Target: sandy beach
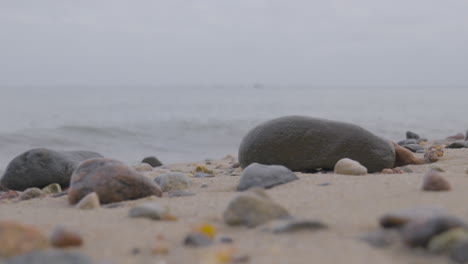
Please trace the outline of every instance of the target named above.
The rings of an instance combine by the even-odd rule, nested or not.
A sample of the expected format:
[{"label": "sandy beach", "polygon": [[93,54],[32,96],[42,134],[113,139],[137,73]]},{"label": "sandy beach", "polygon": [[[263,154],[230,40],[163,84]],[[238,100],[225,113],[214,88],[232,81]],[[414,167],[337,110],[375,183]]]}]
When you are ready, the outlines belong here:
[{"label": "sandy beach", "polygon": [[[169,263],[213,263],[212,256],[221,250],[233,250],[236,256],[248,256],[248,263],[388,263],[447,263],[447,257],[430,254],[421,250],[409,249],[400,243],[388,248],[374,248],[358,239],[363,233],[379,230],[378,219],[385,213],[394,210],[419,206],[435,206],[445,208],[452,214],[468,221],[468,208],[464,202],[467,196],[468,176],[465,172],[467,168],[468,150],[446,150],[444,155],[437,163],[422,165],[408,165],[414,173],[392,174],[375,173],[363,176],[338,175],[333,173],[319,174],[295,173],[301,179],[266,190],[268,195],[297,218],[320,220],[330,227],[325,230],[278,234],[266,232],[262,228],[230,227],[223,223],[222,215],[228,204],[239,193],[235,190],[240,176],[230,176],[229,169],[236,159],[222,159],[217,161],[188,163],[167,165],[166,169],[190,173],[199,164],[215,171],[215,178],[192,178],[192,186],[186,190],[196,195],[183,197],[168,197],[166,192],[162,198],[150,197],[120,203],[118,207],[81,210],[71,207],[66,196],[41,198],[24,201],[4,201],[0,203],[0,220],[13,220],[33,225],[47,233],[57,224],[76,230],[82,235],[84,242],[81,247],[68,250],[82,253],[105,263]],[[209,224],[217,228],[217,235],[234,239],[232,244],[217,244],[204,248],[187,248],[183,243],[185,236],[195,227],[202,224]],[[170,208],[177,221],[158,221],[128,217],[129,208],[149,200],[155,201]],[[434,165],[446,170],[445,176],[452,186],[452,190],[444,192],[425,192],[421,190],[423,176]],[[167,247],[169,254],[159,255],[154,253],[154,248]]]}]

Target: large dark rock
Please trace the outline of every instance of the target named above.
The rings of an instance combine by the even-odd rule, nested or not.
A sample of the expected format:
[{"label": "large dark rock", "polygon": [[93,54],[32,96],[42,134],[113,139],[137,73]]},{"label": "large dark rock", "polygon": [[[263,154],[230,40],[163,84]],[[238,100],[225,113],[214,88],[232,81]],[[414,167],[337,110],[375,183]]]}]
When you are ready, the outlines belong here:
[{"label": "large dark rock", "polygon": [[42,188],[53,183],[57,183],[64,187],[68,186],[73,172],[77,167],[80,162],[88,159],[102,157],[100,154],[88,151],[55,151],[50,149],[40,148],[36,148],[28,151],[14,158],[9,164],[1,180],[1,185],[12,190],[23,190],[32,187]]},{"label": "large dark rock", "polygon": [[299,116],[286,116],[269,121],[259,125],[253,129],[243,138],[239,150],[239,161],[243,169],[254,162],[267,165],[282,165],[294,171],[310,172],[319,169],[332,170],[339,159],[348,158],[357,161],[367,168],[369,172],[379,172],[386,168],[394,168],[395,158],[395,151],[391,142],[383,139],[356,125],[322,119]]},{"label": "large dark rock", "polygon": [[158,196],[162,196],[162,192],[159,186],[150,179],[140,174],[132,168],[119,161],[105,158],[98,158],[89,160],[82,162],[79,166],[73,173],[68,192],[68,196],[70,204],[75,204],[88,194],[94,192],[98,195],[102,204],[137,199],[153,195]]}]

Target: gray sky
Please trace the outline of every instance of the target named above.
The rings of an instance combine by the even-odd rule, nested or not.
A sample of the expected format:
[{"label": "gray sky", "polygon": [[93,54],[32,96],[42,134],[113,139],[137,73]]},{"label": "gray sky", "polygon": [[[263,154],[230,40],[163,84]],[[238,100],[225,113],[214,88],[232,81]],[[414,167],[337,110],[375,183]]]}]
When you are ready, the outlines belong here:
[{"label": "gray sky", "polygon": [[126,0],[39,0],[0,0],[0,85],[116,85],[178,85],[249,84],[257,82],[268,84],[323,85],[468,85],[468,1],[464,0],[293,0]]}]

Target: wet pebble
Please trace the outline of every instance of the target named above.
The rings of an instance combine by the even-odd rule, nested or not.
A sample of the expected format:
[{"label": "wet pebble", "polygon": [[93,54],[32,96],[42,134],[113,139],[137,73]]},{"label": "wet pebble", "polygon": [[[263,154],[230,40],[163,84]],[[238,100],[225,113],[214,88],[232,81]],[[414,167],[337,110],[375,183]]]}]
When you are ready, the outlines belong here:
[{"label": "wet pebble", "polygon": [[96,192],[92,192],[83,197],[75,207],[81,209],[92,209],[99,208],[100,206],[100,202],[99,197]]},{"label": "wet pebble", "polygon": [[366,175],[367,173],[367,168],[362,165],[358,162],[351,159],[345,158],[343,158],[336,163],[334,169],[334,173],[338,174],[347,175]]},{"label": "wet pebble", "polygon": [[267,230],[270,230],[271,232],[279,234],[280,233],[286,233],[302,231],[314,231],[326,229],[329,227],[327,225],[320,221],[314,220],[307,220],[295,219],[291,219],[283,220],[274,222]]},{"label": "wet pebble", "polygon": [[267,188],[271,188],[275,186],[287,183],[299,179],[292,171],[285,167],[280,165],[264,165],[256,163],[252,163],[246,168],[244,170],[239,181],[237,188],[238,191],[244,191],[250,188],[257,187]]},{"label": "wet pebble", "polygon": [[387,169],[383,169],[382,172],[384,174],[393,174],[394,173],[392,169],[391,169],[385,168]]},{"label": "wet pebble", "polygon": [[28,200],[36,198],[44,197],[45,195],[42,191],[41,189],[34,187],[30,188],[28,188],[19,196],[20,200]]},{"label": "wet pebble", "polygon": [[62,226],[55,226],[51,232],[50,239],[50,241],[51,245],[57,248],[78,247],[82,245],[83,241],[81,235],[77,232],[68,229]]},{"label": "wet pebble", "polygon": [[191,184],[191,181],[189,177],[183,173],[179,172],[172,172],[170,173],[162,174],[158,176],[153,180],[160,185],[162,190],[165,192],[176,190],[180,190],[188,188]]},{"label": "wet pebble", "polygon": [[448,191],[451,189],[450,184],[442,175],[441,172],[435,169],[430,169],[432,170],[428,171],[424,177],[423,181],[422,190],[427,191]]},{"label": "wet pebble", "polygon": [[291,217],[290,216],[286,209],[272,201],[263,189],[257,188],[253,188],[236,196],[228,205],[227,209],[224,211],[223,216],[224,222],[229,225],[241,225],[249,227],[254,227],[272,220]]}]

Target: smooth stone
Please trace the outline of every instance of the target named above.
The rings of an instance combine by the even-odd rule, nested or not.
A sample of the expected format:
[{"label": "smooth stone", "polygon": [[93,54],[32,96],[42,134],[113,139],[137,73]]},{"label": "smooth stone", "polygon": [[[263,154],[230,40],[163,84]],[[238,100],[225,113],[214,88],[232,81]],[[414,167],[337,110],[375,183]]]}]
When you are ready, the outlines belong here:
[{"label": "smooth stone", "polygon": [[94,192],[92,192],[83,197],[75,207],[81,209],[95,209],[100,207],[100,203],[99,196]]},{"label": "smooth stone", "polygon": [[337,162],[334,169],[334,173],[338,174],[347,175],[366,175],[367,173],[367,168],[363,166],[358,162],[350,159],[348,158],[343,158]]},{"label": "smooth stone", "polygon": [[48,247],[48,241],[46,235],[41,231],[32,226],[12,221],[0,220],[0,259],[3,257],[11,257],[22,254],[37,250],[42,250]]},{"label": "smooth stone", "polygon": [[329,227],[327,225],[320,221],[312,220],[290,219],[287,220],[278,221],[275,223],[273,223],[272,227],[268,228],[274,233],[286,233],[302,231],[314,231],[326,229]]},{"label": "smooth stone", "polygon": [[409,150],[416,153],[418,151],[422,151],[420,150],[424,151],[425,149],[424,147],[418,144],[407,144],[409,145],[404,145],[402,146]]},{"label": "smooth stone", "polygon": [[463,241],[454,246],[453,250],[450,253],[450,258],[453,262],[462,264],[464,263],[468,263],[468,240],[464,240],[466,241]]},{"label": "smooth stone", "polygon": [[79,233],[59,225],[56,225],[51,232],[50,238],[50,242],[53,247],[59,248],[78,247],[82,245],[83,244],[83,240],[80,234]]},{"label": "smooth stone", "polygon": [[428,247],[430,252],[438,253],[447,252],[454,248],[456,244],[460,243],[460,242],[468,239],[468,231],[464,228],[454,228],[433,237],[429,242]]},{"label": "smooth stone", "polygon": [[263,189],[259,188],[252,188],[238,195],[232,200],[231,200],[223,214],[224,222],[229,225],[241,225],[249,227],[254,227],[272,220],[289,218],[290,216],[286,209],[272,201]]},{"label": "smooth stone", "polygon": [[268,165],[282,165],[293,171],[313,172],[319,169],[332,170],[337,162],[343,158],[349,158],[357,161],[367,168],[369,172],[378,172],[385,168],[394,167],[395,159],[395,151],[391,143],[354,124],[300,116],[287,116],[268,121],[250,130],[241,142],[239,150],[239,163],[243,169],[253,163]]},{"label": "smooth stone", "polygon": [[398,144],[399,145],[401,146],[413,144],[418,144],[418,140],[416,139],[404,139],[406,140],[399,141]]},{"label": "smooth stone", "polygon": [[420,136],[417,134],[413,132],[409,131],[407,131],[406,134],[406,138],[409,139],[416,139],[416,140],[420,139]]},{"label": "smooth stone", "polygon": [[33,187],[27,189],[19,196],[20,200],[28,200],[36,198],[44,197],[45,195],[42,191],[42,190],[38,188]]},{"label": "smooth stone", "polygon": [[[195,193],[182,190],[173,190],[175,191],[170,191],[169,190],[168,195],[170,198],[179,197],[193,196],[197,194]],[[202,187],[203,189],[203,186]]]},{"label": "smooth stone", "polygon": [[130,209],[129,213],[129,217],[134,218],[146,218],[154,220],[162,220],[166,219],[169,214],[169,209],[155,202],[148,202],[140,205],[138,205]]},{"label": "smooth stone", "polygon": [[150,164],[144,163],[143,163],[133,166],[134,169],[139,172],[149,172],[153,170],[153,168]]},{"label": "smooth stone", "polygon": [[53,183],[57,183],[64,187],[68,186],[73,172],[80,162],[92,158],[103,157],[99,154],[94,152],[84,151],[56,151],[49,149],[39,148],[30,150],[14,158],[9,164],[1,180],[1,184],[9,189],[22,191],[28,188],[33,187],[42,188]]},{"label": "smooth stone", "polygon": [[87,256],[81,254],[77,252],[72,252],[57,250],[49,250],[45,251],[37,251],[22,255],[6,260],[4,264],[93,264],[94,262]]},{"label": "smooth stone", "polygon": [[461,220],[452,216],[439,216],[441,217],[436,217],[423,221],[412,221],[403,226],[401,233],[402,237],[406,244],[412,247],[421,247],[425,248],[428,244],[431,239],[436,236],[440,234],[453,228],[461,227],[466,228],[465,223]]},{"label": "smooth stone", "polygon": [[324,183],[318,184],[318,186],[322,186],[322,187],[326,186],[330,186],[332,184],[328,182],[326,182]]},{"label": "smooth stone", "polygon": [[162,193],[160,187],[154,182],[148,178],[140,174],[120,161],[103,158],[99,159],[93,159],[82,162],[72,175],[70,187],[68,191],[68,196],[70,204],[75,204],[85,196],[92,192],[96,192],[102,204],[131,200],[142,198],[153,195],[161,197]]},{"label": "smooth stone", "polygon": [[205,178],[214,177],[214,175],[212,174],[210,174],[202,172],[196,172],[195,174],[194,172],[194,177],[197,178]]},{"label": "smooth stone", "polygon": [[428,220],[432,218],[446,216],[449,214],[445,209],[437,207],[414,207],[412,208],[408,208],[402,209],[387,213],[380,218],[379,221],[380,225],[384,228],[399,228],[410,222],[417,221],[419,222]]},{"label": "smooth stone", "polygon": [[399,242],[400,240],[400,235],[397,231],[390,229],[378,229],[380,230],[365,233],[359,236],[359,239],[365,242],[371,246],[377,248],[385,248],[393,245]]},{"label": "smooth stone", "polygon": [[299,179],[292,171],[287,168],[283,166],[277,165],[264,165],[256,163],[252,163],[246,168],[244,170],[241,176],[237,189],[239,191],[244,191],[250,188],[257,187],[267,188],[271,188],[275,186],[287,183]]},{"label": "smooth stone", "polygon": [[153,167],[158,167],[163,165],[162,162],[159,161],[156,157],[152,156],[148,157],[145,157],[141,162],[141,163],[145,163],[151,165]]},{"label": "smooth stone", "polygon": [[60,185],[56,183],[53,183],[43,188],[42,190],[44,194],[49,195],[56,194],[62,192],[62,189]]},{"label": "smooth stone", "polygon": [[457,141],[452,143],[445,147],[448,148],[455,149],[464,148],[468,148],[468,141]]},{"label": "smooth stone", "polygon": [[388,169],[383,169],[382,172],[384,174],[394,174],[394,171],[391,169],[390,169],[386,168]]},{"label": "smooth stone", "polygon": [[184,245],[192,247],[202,247],[209,246],[213,244],[213,239],[206,235],[201,233],[195,232],[187,235],[184,241]]},{"label": "smooth stone", "polygon": [[422,190],[427,191],[448,191],[451,189],[450,184],[442,175],[441,172],[436,169],[432,169],[426,173],[423,179],[423,181]]},{"label": "smooth stone", "polygon": [[168,191],[185,189],[189,187],[190,187],[191,181],[189,177],[183,173],[179,172],[169,172],[171,173],[162,174],[156,177],[154,180],[161,188],[164,192],[168,192]]}]

